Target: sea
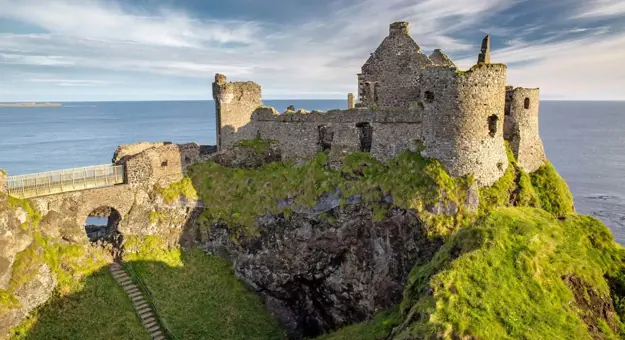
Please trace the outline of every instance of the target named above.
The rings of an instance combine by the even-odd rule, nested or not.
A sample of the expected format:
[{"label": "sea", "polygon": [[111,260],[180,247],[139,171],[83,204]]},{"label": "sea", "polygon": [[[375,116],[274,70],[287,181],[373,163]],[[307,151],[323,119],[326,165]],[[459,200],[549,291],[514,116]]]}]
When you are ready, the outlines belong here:
[{"label": "sea", "polygon": [[[147,141],[170,141],[176,143],[194,142],[211,145],[215,145],[215,109],[213,101],[160,101],[156,102],[68,102],[59,107],[0,107],[0,166],[11,175],[23,174],[110,163],[114,152],[118,145]],[[612,230],[618,243],[625,244],[625,102],[557,101],[540,101],[540,132],[547,156],[557,170],[566,180],[574,196],[577,213],[592,215],[602,220]],[[345,100],[265,100],[264,104],[275,107],[282,113],[290,104],[298,108],[323,110],[347,108]]]}]

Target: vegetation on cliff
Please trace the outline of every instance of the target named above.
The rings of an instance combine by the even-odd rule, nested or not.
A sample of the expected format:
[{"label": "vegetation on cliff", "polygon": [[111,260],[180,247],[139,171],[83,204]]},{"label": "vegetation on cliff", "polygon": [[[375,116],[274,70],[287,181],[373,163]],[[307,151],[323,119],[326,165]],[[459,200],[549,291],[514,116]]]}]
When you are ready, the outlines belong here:
[{"label": "vegetation on cliff", "polygon": [[198,249],[183,251],[178,248],[167,249],[164,240],[157,237],[131,237],[127,240],[125,258],[127,270],[137,273],[150,292],[154,303],[166,326],[177,339],[283,339],[284,335],[277,323],[266,311],[262,300],[239,281],[226,261],[216,256],[211,256]]},{"label": "vegetation on cliff", "polygon": [[[257,217],[269,213],[290,215],[294,209],[303,207],[312,208],[317,204],[319,198],[329,194],[337,194],[341,197],[340,204],[346,204],[349,199],[356,197],[373,207],[378,219],[382,219],[390,204],[385,198],[391,199],[393,205],[417,211],[431,226],[432,235],[448,234],[460,225],[465,223],[464,217],[471,214],[463,211],[467,191],[473,182],[471,178],[453,178],[446,173],[438,161],[424,158],[417,152],[406,151],[386,163],[373,159],[369,153],[354,153],[345,157],[342,167],[338,170],[328,167],[328,154],[320,153],[308,163],[298,165],[293,162],[273,162],[256,169],[229,168],[212,161],[192,165],[189,175],[206,208],[200,220],[209,225],[214,222],[225,222],[241,235],[252,236],[258,233],[254,222]],[[437,205],[454,206],[458,208],[457,214],[441,216],[430,213],[426,208]]]},{"label": "vegetation on cliff", "polygon": [[[257,233],[254,219],[267,213],[288,215],[298,207],[313,207],[323,195],[340,193],[341,205],[357,194],[381,217],[391,204],[383,204],[385,197],[392,197],[392,205],[415,211],[427,224],[431,235],[445,238],[444,245],[433,258],[414,268],[405,287],[404,297],[398,312],[388,311],[368,322],[348,327],[338,332],[326,335],[321,339],[386,339],[390,334],[393,339],[476,337],[504,339],[617,338],[622,335],[622,324],[616,312],[623,310],[623,248],[614,242],[608,229],[594,218],[575,215],[571,194],[565,182],[548,162],[530,175],[518,167],[510,151],[508,169],[503,177],[491,187],[479,189],[480,205],[475,213],[465,211],[465,201],[469,195],[472,178],[450,178],[436,160],[425,159],[417,152],[406,151],[384,164],[363,153],[347,155],[340,169],[329,167],[326,153],[321,153],[305,165],[286,162],[271,163],[256,169],[227,168],[211,161],[193,166],[189,176],[207,208],[202,217],[207,225],[218,222],[226,223],[241,234],[251,236]],[[428,208],[437,205],[449,208],[453,212],[435,214]]]},{"label": "vegetation on cliff", "polygon": [[[464,228],[451,237],[428,264],[414,268],[407,283],[401,308],[403,323],[396,331],[395,339],[408,339],[415,335],[424,338],[440,335],[451,338],[467,336],[488,339],[564,339],[619,338],[622,324],[613,313],[609,286],[604,277],[620,272],[623,267],[624,249],[615,243],[608,229],[599,220],[585,216],[570,216],[561,222],[543,210],[528,208],[500,208],[470,227]],[[597,301],[605,301],[601,306],[595,306]]]},{"label": "vegetation on cliff", "polygon": [[7,209],[21,209],[26,215],[20,229],[30,240],[30,245],[17,254],[11,268],[11,277],[6,290],[0,290],[0,317],[8,322],[15,317],[14,312],[24,307],[20,301],[25,301],[30,304],[35,300],[46,299],[46,292],[52,292],[51,298],[43,305],[30,313],[27,319],[20,325],[11,330],[10,335],[15,339],[59,339],[78,338],[101,339],[121,338],[132,339],[148,339],[149,337],[136,318],[130,302],[104,267],[111,259],[107,250],[86,245],[69,245],[62,241],[46,236],[38,226],[41,216],[28,201],[7,196],[5,203],[0,205],[0,213]]}]

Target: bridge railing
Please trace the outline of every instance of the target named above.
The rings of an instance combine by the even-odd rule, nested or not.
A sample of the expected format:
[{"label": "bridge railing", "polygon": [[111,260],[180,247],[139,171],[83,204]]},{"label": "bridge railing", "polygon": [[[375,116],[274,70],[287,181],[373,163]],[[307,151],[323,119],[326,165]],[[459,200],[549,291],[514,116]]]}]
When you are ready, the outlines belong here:
[{"label": "bridge railing", "polygon": [[59,193],[89,189],[120,184],[124,182],[124,170],[123,165],[106,164],[102,165],[77,168],[46,172],[23,175],[9,176],[6,179],[8,194],[15,197],[27,198]]}]

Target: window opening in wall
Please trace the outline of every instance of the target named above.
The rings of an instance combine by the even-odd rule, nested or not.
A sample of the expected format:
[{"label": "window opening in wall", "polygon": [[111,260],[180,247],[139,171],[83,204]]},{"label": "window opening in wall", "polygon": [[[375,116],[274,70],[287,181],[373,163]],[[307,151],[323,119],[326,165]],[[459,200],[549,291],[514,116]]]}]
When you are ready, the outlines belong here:
[{"label": "window opening in wall", "polygon": [[488,125],[489,133],[491,137],[494,137],[497,131],[497,125],[498,119],[499,119],[497,115],[494,114],[488,117]]},{"label": "window opening in wall", "polygon": [[188,156],[185,157],[185,162],[186,164],[191,163],[191,158]]},{"label": "window opening in wall", "polygon": [[168,161],[165,161],[161,162],[161,167],[167,167],[168,165]]},{"label": "window opening in wall", "polygon": [[430,103],[432,103],[434,100],[434,94],[430,91],[425,91],[424,94],[424,98],[425,102]]},{"label": "window opening in wall", "polygon": [[530,107],[530,99],[526,97],[524,101],[524,109],[529,109]]},{"label": "window opening in wall", "polygon": [[322,151],[330,150],[333,138],[333,132],[328,127],[324,125],[320,125],[319,127],[318,125],[318,144],[319,144]]},{"label": "window opening in wall", "polygon": [[370,152],[372,144],[372,135],[373,129],[371,125],[367,122],[361,122],[356,124],[356,126],[359,130],[360,150],[362,152]]}]

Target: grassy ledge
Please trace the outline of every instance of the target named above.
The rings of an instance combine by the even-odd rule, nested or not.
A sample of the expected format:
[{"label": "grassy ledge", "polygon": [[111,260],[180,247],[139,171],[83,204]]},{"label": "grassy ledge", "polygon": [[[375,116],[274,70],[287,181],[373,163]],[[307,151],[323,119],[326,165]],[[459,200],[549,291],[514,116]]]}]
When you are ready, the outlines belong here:
[{"label": "grassy ledge", "polygon": [[[199,220],[207,226],[214,222],[225,222],[242,235],[251,236],[258,234],[254,222],[257,217],[268,213],[289,215],[295,207],[314,207],[322,195],[340,192],[342,205],[352,195],[360,195],[361,199],[373,209],[377,218],[382,219],[389,204],[382,203],[385,196],[392,195],[393,205],[418,211],[426,221],[430,222],[433,234],[448,234],[462,223],[462,208],[468,187],[473,183],[469,178],[451,178],[437,160],[423,158],[418,152],[405,151],[386,163],[380,162],[367,153],[356,153],[346,156],[341,169],[334,170],[327,166],[328,154],[320,153],[313,159],[302,165],[297,165],[293,162],[274,162],[255,169],[227,168],[212,161],[196,164],[190,168],[189,175],[206,208]],[[424,209],[429,204],[437,204],[441,200],[446,203],[451,202],[459,206],[460,212],[454,216],[435,216]],[[277,203],[286,201],[293,203],[281,206]]]}]

